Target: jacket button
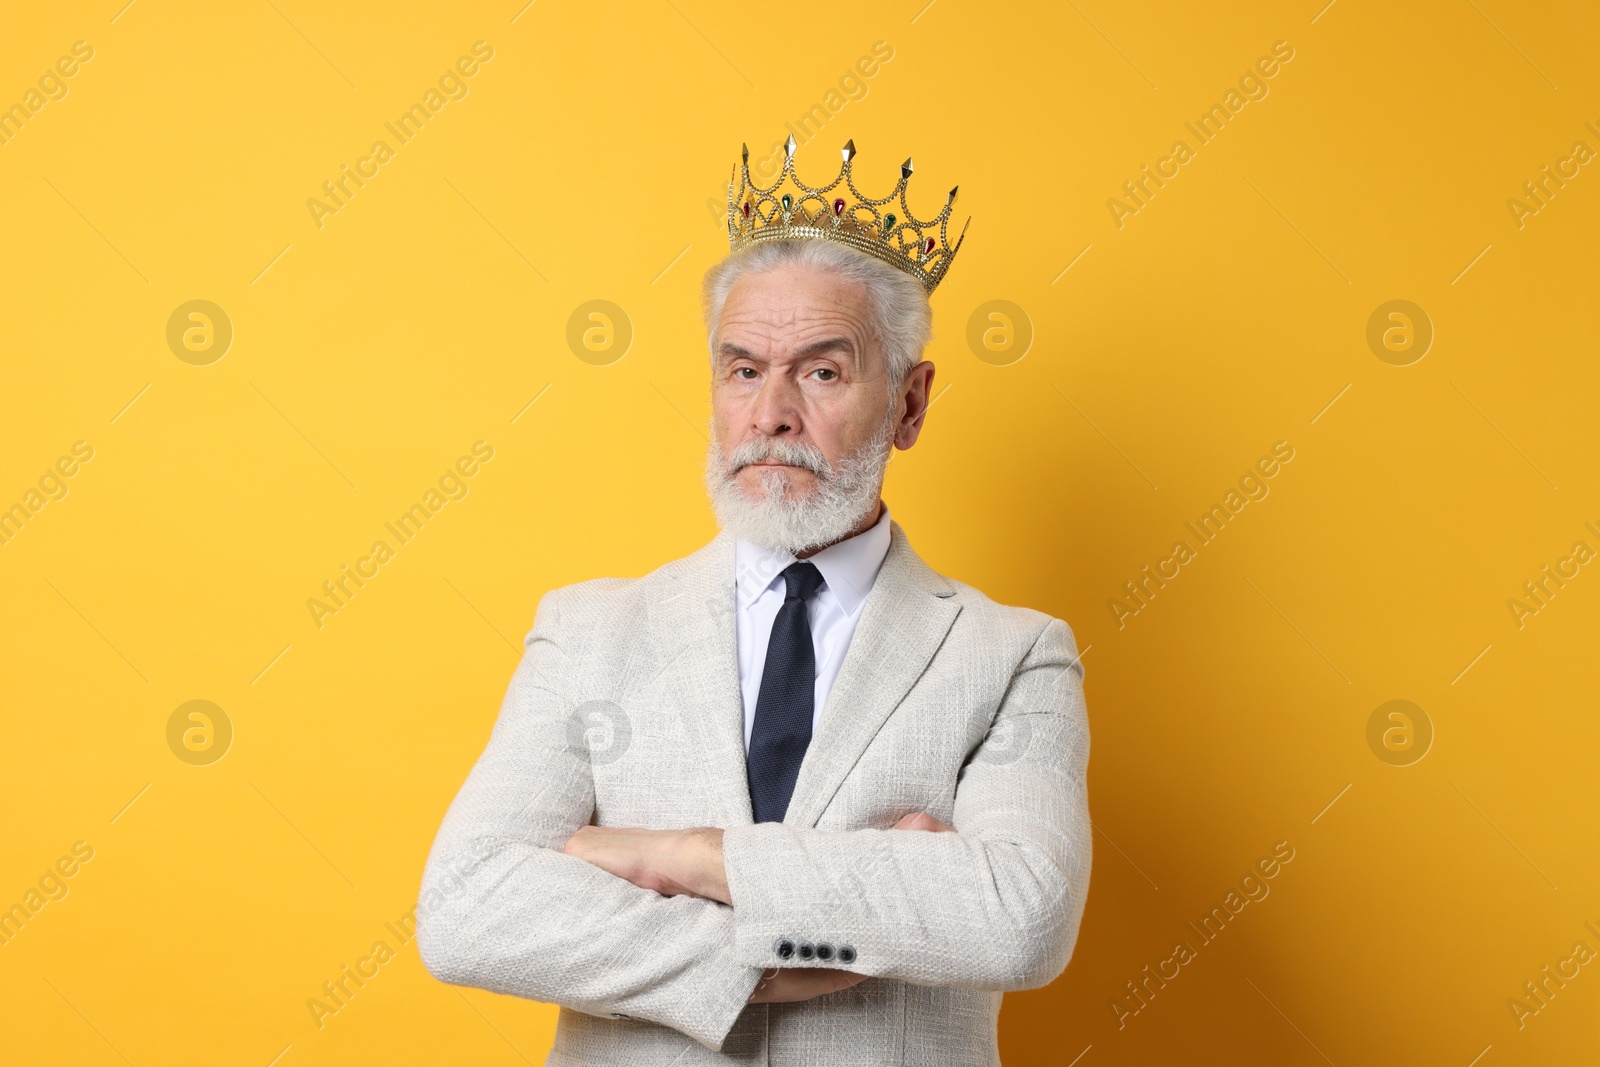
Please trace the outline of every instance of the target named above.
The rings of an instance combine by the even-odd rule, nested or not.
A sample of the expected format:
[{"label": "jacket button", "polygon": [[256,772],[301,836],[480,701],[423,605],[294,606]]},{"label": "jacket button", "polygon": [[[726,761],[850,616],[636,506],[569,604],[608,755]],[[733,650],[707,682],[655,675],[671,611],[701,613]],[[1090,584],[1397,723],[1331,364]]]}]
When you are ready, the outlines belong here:
[{"label": "jacket button", "polygon": [[831,961],[834,957],[835,951],[833,946],[827,942],[817,943],[815,951],[817,960],[826,962]]},{"label": "jacket button", "polygon": [[795,943],[791,940],[787,938],[779,938],[774,946],[774,953],[778,958],[786,960],[794,956],[796,949]]},{"label": "jacket button", "polygon": [[840,946],[837,950],[837,957],[840,962],[846,964],[853,963],[857,957],[857,953],[853,946],[846,944]]},{"label": "jacket button", "polygon": [[815,947],[809,942],[801,941],[797,947],[799,959],[808,961],[814,958],[816,951]]}]

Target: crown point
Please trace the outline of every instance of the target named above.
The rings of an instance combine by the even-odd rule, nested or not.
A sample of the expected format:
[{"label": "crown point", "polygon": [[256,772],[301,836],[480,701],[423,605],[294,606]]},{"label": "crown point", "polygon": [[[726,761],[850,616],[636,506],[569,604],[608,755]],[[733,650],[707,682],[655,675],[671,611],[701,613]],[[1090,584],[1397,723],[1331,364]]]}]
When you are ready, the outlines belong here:
[{"label": "crown point", "polygon": [[947,206],[948,206],[954,203],[957,197],[959,186],[956,186],[951,189],[947,199]]},{"label": "crown point", "polygon": [[857,152],[852,138],[846,142],[841,152],[844,162],[849,163]]},{"label": "crown point", "polygon": [[796,143],[792,132],[786,140],[784,146],[786,157],[792,158],[796,149]]},{"label": "crown point", "polygon": [[902,179],[909,179],[913,172],[912,158],[908,157],[901,167]]},{"label": "crown point", "polygon": [[742,161],[746,164],[748,163],[749,153],[747,142],[746,144],[742,144]]}]

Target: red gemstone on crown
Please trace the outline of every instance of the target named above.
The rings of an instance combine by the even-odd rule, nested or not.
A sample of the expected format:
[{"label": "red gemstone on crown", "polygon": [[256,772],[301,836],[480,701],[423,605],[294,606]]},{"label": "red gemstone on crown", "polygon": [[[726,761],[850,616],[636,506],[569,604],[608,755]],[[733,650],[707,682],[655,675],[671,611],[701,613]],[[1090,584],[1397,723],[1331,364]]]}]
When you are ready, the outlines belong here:
[{"label": "red gemstone on crown", "polygon": [[925,254],[931,254],[935,246],[935,239],[930,237],[926,242],[925,250]]},{"label": "red gemstone on crown", "polygon": [[751,206],[749,201],[746,201],[742,206],[743,217],[748,218],[750,214]]},{"label": "red gemstone on crown", "polygon": [[842,216],[846,203],[841,197],[834,200],[832,205],[835,216]]}]

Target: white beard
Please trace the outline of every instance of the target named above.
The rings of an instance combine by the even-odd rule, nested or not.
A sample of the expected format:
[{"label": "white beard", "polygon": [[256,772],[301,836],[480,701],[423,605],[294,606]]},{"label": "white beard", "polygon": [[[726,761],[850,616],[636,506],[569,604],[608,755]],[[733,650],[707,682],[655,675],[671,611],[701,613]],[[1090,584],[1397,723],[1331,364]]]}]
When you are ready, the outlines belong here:
[{"label": "white beard", "polygon": [[[893,440],[895,410],[892,404],[876,435],[834,469],[819,448],[784,438],[759,437],[748,440],[725,457],[714,433],[707,455],[705,482],[719,525],[734,536],[771,550],[795,555],[842,540],[861,524],[876,507]],[[760,472],[761,498],[753,500],[735,478],[742,466],[769,460],[809,469],[818,480],[809,492],[797,497],[789,493],[789,471],[769,470]]]}]

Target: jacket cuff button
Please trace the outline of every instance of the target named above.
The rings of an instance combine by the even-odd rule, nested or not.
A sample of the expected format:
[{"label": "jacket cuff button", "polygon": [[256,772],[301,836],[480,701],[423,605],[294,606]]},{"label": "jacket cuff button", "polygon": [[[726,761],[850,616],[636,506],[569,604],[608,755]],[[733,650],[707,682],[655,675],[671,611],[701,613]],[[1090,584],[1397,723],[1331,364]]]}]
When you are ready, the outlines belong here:
[{"label": "jacket cuff button", "polygon": [[796,945],[791,939],[785,938],[780,938],[775,942],[774,949],[774,953],[779,959],[787,960],[793,957],[796,951]]},{"label": "jacket cuff button", "polygon": [[846,944],[838,947],[837,952],[837,957],[840,962],[846,964],[853,963],[857,957],[857,953],[853,946]]}]

